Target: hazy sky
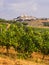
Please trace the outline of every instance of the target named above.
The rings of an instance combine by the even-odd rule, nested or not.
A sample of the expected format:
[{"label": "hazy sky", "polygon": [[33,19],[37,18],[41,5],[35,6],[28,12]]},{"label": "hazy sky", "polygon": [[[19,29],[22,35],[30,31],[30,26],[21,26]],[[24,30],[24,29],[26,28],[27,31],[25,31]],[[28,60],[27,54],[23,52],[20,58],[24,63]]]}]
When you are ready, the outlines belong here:
[{"label": "hazy sky", "polygon": [[49,0],[0,0],[0,18],[4,18],[9,19],[16,18],[17,16],[25,14],[30,15],[37,17],[49,17]]}]

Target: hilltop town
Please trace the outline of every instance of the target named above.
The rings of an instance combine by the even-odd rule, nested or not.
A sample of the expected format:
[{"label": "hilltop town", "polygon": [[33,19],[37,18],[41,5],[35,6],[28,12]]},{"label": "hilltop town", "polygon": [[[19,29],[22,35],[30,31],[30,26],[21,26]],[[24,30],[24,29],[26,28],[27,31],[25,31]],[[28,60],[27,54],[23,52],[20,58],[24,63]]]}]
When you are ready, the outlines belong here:
[{"label": "hilltop town", "polygon": [[44,27],[42,26],[47,27],[49,27],[49,18],[39,18],[32,16],[24,15],[20,15],[22,16],[17,16],[19,17],[12,19],[15,21],[25,22],[26,23],[31,26],[36,27]]},{"label": "hilltop town", "polygon": [[41,27],[39,28],[43,27],[41,28],[45,27],[49,27],[49,18],[39,18],[32,16],[24,15],[20,15],[22,16],[19,16],[15,18],[14,18],[11,20],[1,19],[0,17],[0,23],[17,23],[15,22],[25,23],[30,26],[35,27]]}]

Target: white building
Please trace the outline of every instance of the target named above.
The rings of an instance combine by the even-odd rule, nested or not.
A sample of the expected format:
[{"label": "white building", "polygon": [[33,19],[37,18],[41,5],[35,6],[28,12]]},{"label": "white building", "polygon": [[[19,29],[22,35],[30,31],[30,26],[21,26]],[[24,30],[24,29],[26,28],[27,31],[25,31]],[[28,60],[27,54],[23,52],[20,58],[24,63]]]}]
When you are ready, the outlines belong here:
[{"label": "white building", "polygon": [[20,16],[16,18],[13,19],[16,21],[27,21],[36,20],[36,17],[24,15],[23,15],[21,16]]}]

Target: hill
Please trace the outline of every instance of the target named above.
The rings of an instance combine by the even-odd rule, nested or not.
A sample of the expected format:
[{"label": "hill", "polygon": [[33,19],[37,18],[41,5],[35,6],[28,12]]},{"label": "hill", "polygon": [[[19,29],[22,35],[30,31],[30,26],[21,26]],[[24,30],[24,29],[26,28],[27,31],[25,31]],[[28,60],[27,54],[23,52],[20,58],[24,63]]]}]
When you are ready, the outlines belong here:
[{"label": "hill", "polygon": [[49,18],[37,18],[33,16],[32,16],[22,15],[24,16],[20,16],[18,17],[13,19],[13,21],[25,22],[26,23],[30,26],[37,27],[49,27]]}]

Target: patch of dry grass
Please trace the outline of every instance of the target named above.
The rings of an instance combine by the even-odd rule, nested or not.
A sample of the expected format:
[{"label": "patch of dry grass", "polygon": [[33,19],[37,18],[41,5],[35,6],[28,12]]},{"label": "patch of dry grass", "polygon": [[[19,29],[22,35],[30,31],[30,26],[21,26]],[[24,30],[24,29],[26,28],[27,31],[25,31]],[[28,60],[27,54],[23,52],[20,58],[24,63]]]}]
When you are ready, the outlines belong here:
[{"label": "patch of dry grass", "polygon": [[32,54],[33,58],[25,60],[26,59],[18,59],[16,55],[15,57],[15,52],[13,48],[11,47],[9,50],[9,55],[6,55],[6,50],[4,46],[4,48],[0,47],[0,65],[49,65],[49,56],[45,56],[45,58],[46,59],[42,60],[42,55],[39,53],[34,53]]},{"label": "patch of dry grass", "polygon": [[14,59],[14,60],[7,57],[5,58],[0,57],[0,65],[47,65],[44,63],[39,63],[32,61],[19,59]]}]

